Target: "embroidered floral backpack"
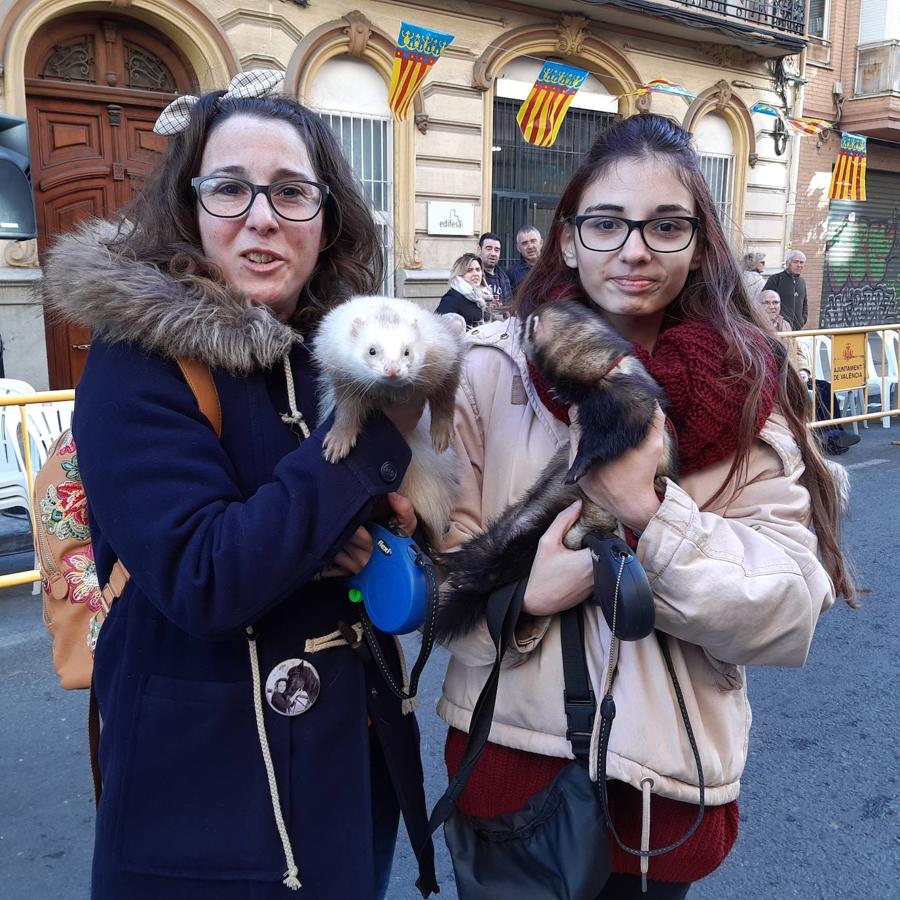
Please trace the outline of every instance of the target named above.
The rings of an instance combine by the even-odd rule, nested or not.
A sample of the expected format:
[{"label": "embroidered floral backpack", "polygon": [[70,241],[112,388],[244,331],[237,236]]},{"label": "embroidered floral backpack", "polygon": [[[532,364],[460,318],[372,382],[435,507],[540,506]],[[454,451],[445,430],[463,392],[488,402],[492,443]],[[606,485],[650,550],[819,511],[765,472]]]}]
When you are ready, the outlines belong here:
[{"label": "embroidered floral backpack", "polygon": [[[71,430],[66,430],[52,446],[34,482],[35,551],[42,584],[44,622],[52,637],[54,665],[63,689],[90,688],[93,663],[93,652],[101,626],[112,605],[122,594],[129,578],[126,567],[117,559],[111,571],[109,582],[101,589],[98,581],[89,528],[87,499],[79,471],[75,442]],[[213,379],[207,365],[193,360],[179,359],[178,364],[197,400],[199,407],[217,434],[221,436],[221,412]]]}]

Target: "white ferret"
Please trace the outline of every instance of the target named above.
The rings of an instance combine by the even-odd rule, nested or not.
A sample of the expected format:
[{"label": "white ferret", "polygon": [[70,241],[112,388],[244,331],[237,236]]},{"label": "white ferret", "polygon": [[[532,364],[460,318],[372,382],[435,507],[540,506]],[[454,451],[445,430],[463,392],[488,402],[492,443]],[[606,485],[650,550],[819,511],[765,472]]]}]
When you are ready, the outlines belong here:
[{"label": "white ferret", "polygon": [[324,458],[336,464],[350,453],[369,413],[386,405],[416,400],[427,400],[427,408],[408,442],[413,456],[399,491],[411,501],[433,544],[446,532],[458,485],[458,458],[449,447],[454,434],[454,405],[463,353],[461,336],[440,317],[407,300],[384,297],[354,297],[329,312],[320,323],[314,342],[313,356],[322,375],[319,408],[320,422],[334,409],[336,421],[323,440]]}]

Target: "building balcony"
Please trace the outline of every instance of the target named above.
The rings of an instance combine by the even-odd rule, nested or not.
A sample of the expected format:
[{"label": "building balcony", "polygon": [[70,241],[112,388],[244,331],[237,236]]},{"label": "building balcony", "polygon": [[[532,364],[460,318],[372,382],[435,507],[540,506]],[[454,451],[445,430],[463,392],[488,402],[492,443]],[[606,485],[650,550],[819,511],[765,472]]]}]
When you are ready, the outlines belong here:
[{"label": "building balcony", "polygon": [[530,5],[560,13],[585,14],[596,20],[683,39],[694,43],[719,44],[727,48],[747,50],[764,57],[776,57],[800,52],[807,44],[805,0],[576,0],[530,0]]},{"label": "building balcony", "polygon": [[875,138],[895,141],[900,139],[900,40],[888,40],[859,46],[855,82],[853,95],[845,102],[840,122],[841,130],[860,133]]}]

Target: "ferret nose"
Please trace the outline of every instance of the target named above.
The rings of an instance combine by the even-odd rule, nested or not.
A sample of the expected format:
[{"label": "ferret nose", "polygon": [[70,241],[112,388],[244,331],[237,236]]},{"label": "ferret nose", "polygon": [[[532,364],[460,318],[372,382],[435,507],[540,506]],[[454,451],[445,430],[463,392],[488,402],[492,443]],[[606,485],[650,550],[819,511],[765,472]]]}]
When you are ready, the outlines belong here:
[{"label": "ferret nose", "polygon": [[386,375],[389,377],[395,377],[399,375],[399,367],[395,365],[392,365],[386,368]]}]

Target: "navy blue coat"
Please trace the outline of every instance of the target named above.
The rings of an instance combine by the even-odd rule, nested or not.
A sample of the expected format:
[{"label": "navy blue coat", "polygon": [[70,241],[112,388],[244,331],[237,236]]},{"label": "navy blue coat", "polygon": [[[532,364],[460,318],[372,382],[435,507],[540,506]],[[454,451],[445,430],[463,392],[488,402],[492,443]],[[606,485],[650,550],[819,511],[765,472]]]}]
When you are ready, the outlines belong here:
[{"label": "navy blue coat", "polygon": [[[424,840],[425,812],[415,716],[404,716],[380,675],[348,646],[305,654],[305,640],[332,632],[340,619],[353,623],[359,615],[336,580],[310,581],[367,515],[372,499],[399,487],[410,452],[387,418],[372,419],[346,461],[335,466],[323,461],[321,443],[327,424],[302,443],[279,416],[289,408],[281,365],[243,377],[213,369],[222,409],[223,437],[216,438],[174,362],[132,344],[95,339],[77,395],[74,429],[80,468],[89,499],[90,522],[100,585],[118,556],[132,578],[101,629],[95,659],[94,682],[103,722],[100,750],[103,792],[98,812],[92,895],[95,900],[154,900],[309,897],[318,900],[368,898],[374,896],[370,799],[370,740],[380,741],[413,843]],[[246,626],[256,627],[262,682],[277,663],[297,656],[313,663],[321,678],[321,694],[306,714],[291,718],[279,715],[263,700],[265,722],[284,816],[304,889],[294,895],[281,883],[286,868],[255,723]],[[299,406],[309,423],[315,422],[314,374],[307,349],[299,344],[290,352]],[[384,640],[384,649],[397,667],[393,641]],[[431,862],[430,846],[424,857],[426,876]]]}]

